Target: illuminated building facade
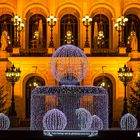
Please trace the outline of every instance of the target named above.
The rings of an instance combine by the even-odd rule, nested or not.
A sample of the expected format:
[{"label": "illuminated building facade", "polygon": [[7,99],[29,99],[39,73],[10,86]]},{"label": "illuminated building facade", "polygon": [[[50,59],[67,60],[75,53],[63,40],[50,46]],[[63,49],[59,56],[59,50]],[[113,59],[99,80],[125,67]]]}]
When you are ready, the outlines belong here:
[{"label": "illuminated building facade", "polygon": [[[75,45],[83,50],[88,57],[88,71],[84,79],[78,84],[83,85],[99,85],[99,86],[105,82],[104,86],[107,90],[109,95],[109,117],[110,127],[118,125],[120,120],[121,113],[123,109],[124,88],[123,84],[118,77],[118,70],[125,64],[133,68],[133,80],[127,84],[127,97],[130,92],[130,86],[133,86],[135,81],[139,79],[140,63],[139,64],[140,56],[140,1],[138,0],[83,0],[80,1],[74,0],[1,0],[0,2],[0,33],[1,37],[0,52],[0,85],[5,85],[8,92],[7,106],[10,106],[11,98],[11,85],[6,81],[5,72],[6,68],[11,66],[13,64],[21,69],[21,77],[15,84],[14,92],[15,100],[15,108],[20,122],[29,120],[30,116],[30,103],[31,91],[36,87],[42,85],[59,85],[59,83],[55,81],[50,71],[50,59],[54,51],[62,45],[66,44],[66,43]],[[128,17],[128,22],[121,29],[116,31],[116,27],[114,26],[119,16],[120,18]],[[17,26],[12,19],[16,14],[22,19],[18,21],[24,24],[24,26]],[[92,20],[88,24],[88,29],[83,24],[83,17],[89,16]],[[2,39],[2,34],[6,30],[6,38]],[[83,101],[84,104],[91,99],[87,97]],[[88,38],[89,46],[84,46]],[[53,101],[49,106],[53,105]],[[3,43],[6,39],[6,44]],[[122,40],[124,44],[122,46]]]}]

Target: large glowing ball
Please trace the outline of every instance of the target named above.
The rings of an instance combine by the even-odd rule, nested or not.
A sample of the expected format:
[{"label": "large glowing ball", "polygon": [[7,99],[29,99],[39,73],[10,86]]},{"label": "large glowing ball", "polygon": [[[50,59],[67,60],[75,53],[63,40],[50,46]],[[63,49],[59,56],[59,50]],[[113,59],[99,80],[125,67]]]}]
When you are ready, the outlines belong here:
[{"label": "large glowing ball", "polygon": [[10,126],[10,121],[8,117],[4,114],[2,113],[0,113],[0,130],[7,130]]},{"label": "large glowing ball", "polygon": [[132,114],[128,113],[126,114],[121,117],[120,126],[122,130],[135,130],[137,126],[137,120]]},{"label": "large glowing ball", "polygon": [[92,121],[91,128],[93,130],[102,130],[103,128],[103,122],[97,115],[93,115],[92,117]]},{"label": "large glowing ball", "polygon": [[51,71],[55,79],[62,84],[67,85],[72,85],[76,84],[81,81],[84,77],[88,69],[88,60],[86,56],[83,51],[79,48],[73,45],[67,44],[68,45],[63,45],[56,50],[52,56],[50,64]]},{"label": "large glowing ball", "polygon": [[92,117],[90,112],[84,108],[78,108],[80,109],[76,109],[76,115],[78,119],[78,127],[82,130],[87,130],[91,128],[92,121]]},{"label": "large glowing ball", "polygon": [[47,111],[44,116],[43,119],[43,126],[45,130],[64,130],[67,124],[67,119],[64,113],[61,111],[57,109],[52,109],[48,111]]}]

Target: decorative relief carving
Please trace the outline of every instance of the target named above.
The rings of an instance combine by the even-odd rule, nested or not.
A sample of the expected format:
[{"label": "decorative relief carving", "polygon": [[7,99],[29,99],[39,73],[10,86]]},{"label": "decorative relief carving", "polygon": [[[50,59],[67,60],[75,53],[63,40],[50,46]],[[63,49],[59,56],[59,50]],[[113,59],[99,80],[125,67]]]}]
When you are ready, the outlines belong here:
[{"label": "decorative relief carving", "polygon": [[59,17],[61,17],[65,15],[66,14],[70,13],[78,17],[80,17],[80,14],[79,13],[76,9],[72,8],[68,7],[70,8],[65,8],[60,12]]},{"label": "decorative relief carving", "polygon": [[11,9],[7,8],[0,8],[0,15],[7,14],[8,14],[12,15],[13,13],[13,11]]},{"label": "decorative relief carving", "polygon": [[31,16],[35,14],[40,13],[42,15],[46,15],[45,11],[42,9],[37,7],[35,8],[30,9],[28,14]]}]

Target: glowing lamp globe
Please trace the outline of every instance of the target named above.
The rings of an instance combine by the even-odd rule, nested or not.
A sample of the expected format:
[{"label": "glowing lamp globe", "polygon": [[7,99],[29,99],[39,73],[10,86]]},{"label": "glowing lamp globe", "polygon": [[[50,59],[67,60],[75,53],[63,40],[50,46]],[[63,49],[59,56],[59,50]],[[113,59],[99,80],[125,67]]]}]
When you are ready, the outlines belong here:
[{"label": "glowing lamp globe", "polygon": [[83,51],[79,48],[73,45],[69,44],[65,45],[63,45],[56,50],[52,56],[50,64],[50,66],[52,74],[57,81],[64,85],[74,85],[81,81],[84,77],[85,76],[88,69],[88,60],[86,56]]}]

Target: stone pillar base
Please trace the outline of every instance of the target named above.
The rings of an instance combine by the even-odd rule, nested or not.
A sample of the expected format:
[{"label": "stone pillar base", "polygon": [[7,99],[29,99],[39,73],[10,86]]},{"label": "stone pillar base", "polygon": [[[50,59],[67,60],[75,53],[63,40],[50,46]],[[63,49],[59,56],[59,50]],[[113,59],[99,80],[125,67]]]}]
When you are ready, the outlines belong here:
[{"label": "stone pillar base", "polygon": [[132,58],[138,58],[139,56],[138,52],[131,52],[130,54],[129,52],[129,56]]},{"label": "stone pillar base", "polygon": [[13,48],[13,54],[19,55],[20,53],[20,49],[18,48]]},{"label": "stone pillar base", "polygon": [[90,48],[84,48],[84,53],[87,54],[91,54],[91,52]]},{"label": "stone pillar base", "polygon": [[0,58],[8,58],[9,57],[9,53],[8,53],[5,51],[0,50]]},{"label": "stone pillar base", "polygon": [[53,54],[55,50],[55,48],[48,48],[48,54]]},{"label": "stone pillar base", "polygon": [[119,47],[119,54],[126,54],[126,47]]}]

